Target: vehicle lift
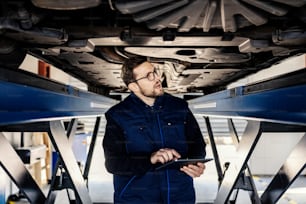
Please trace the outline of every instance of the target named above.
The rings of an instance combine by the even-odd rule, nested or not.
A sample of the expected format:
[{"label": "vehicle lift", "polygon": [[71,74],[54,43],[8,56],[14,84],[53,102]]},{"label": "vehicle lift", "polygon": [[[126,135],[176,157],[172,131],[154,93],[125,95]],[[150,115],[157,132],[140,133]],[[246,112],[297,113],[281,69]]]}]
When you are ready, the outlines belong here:
[{"label": "vehicle lift", "polygon": [[[306,162],[306,133],[301,139],[284,162],[282,166],[263,193],[259,196],[252,178],[252,174],[248,164],[250,157],[254,155],[254,150],[260,139],[265,136],[261,133],[270,132],[306,132],[306,81],[305,77],[306,71],[303,69],[265,81],[222,91],[190,100],[189,103],[191,109],[194,114],[198,114],[204,117],[219,179],[219,189],[214,204],[235,203],[235,190],[243,189],[249,192],[251,202],[257,204],[275,204],[295,180],[304,170]],[[214,137],[209,118],[212,117],[221,117],[227,119],[230,133],[236,148],[238,159],[227,164],[226,169],[222,171],[218,152],[215,144]],[[247,125],[243,134],[239,140],[233,121],[236,118],[247,120]]]},{"label": "vehicle lift", "polygon": [[[107,109],[116,103],[116,100],[92,93],[84,91],[20,70],[16,70],[0,68],[0,140],[0,165],[30,203],[54,203],[56,196],[56,190],[67,189],[72,189],[75,196],[75,203],[84,204],[88,204],[92,203],[85,181],[87,180],[94,146],[98,132],[101,117]],[[50,190],[46,197],[42,190],[34,180],[21,159],[2,132],[47,132],[53,146],[59,157],[52,177]],[[72,151],[71,139],[76,131],[77,123],[77,119],[82,117],[96,117],[96,121],[84,169],[83,176]],[[61,182],[56,181],[56,172],[59,167],[64,169],[65,175],[61,177]],[[70,121],[67,131],[63,124],[64,119]]]},{"label": "vehicle lift", "polygon": [[[257,204],[261,203],[265,204],[276,203],[305,168],[306,136],[304,135],[288,157],[263,194],[259,196],[253,181],[248,162],[264,132],[306,132],[306,87],[305,70],[301,70],[266,81],[222,91],[190,100],[189,105],[194,114],[199,114],[204,117],[209,138],[219,179],[219,189],[214,204],[234,203],[233,192],[237,189],[245,189],[250,192],[250,201]],[[56,197],[55,175],[53,175],[49,192],[46,196],[35,182],[12,146],[1,132],[47,132],[54,147],[59,156],[57,168],[61,167],[65,170],[69,184],[64,186],[73,189],[76,199],[76,203],[92,203],[85,182],[88,175],[94,145],[98,130],[101,117],[109,107],[117,103],[116,100],[80,90],[27,72],[5,69],[0,68],[0,75],[0,154],[0,164],[11,179],[31,203],[53,203]],[[239,159],[229,163],[226,172],[222,171],[212,129],[210,123],[210,117],[220,117],[227,118],[232,138],[237,147],[237,153]],[[83,176],[78,166],[71,147],[70,138],[74,135],[78,117],[96,117],[96,122]],[[233,121],[234,118],[246,119],[248,122],[244,133],[239,140]],[[62,120],[71,120],[67,130],[63,127]]]}]

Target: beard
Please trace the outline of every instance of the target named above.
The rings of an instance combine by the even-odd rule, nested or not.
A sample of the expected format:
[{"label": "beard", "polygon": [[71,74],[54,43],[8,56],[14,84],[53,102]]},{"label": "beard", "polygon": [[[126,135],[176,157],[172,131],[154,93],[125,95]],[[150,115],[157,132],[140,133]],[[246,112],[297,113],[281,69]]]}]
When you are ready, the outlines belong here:
[{"label": "beard", "polygon": [[163,89],[160,82],[159,82],[154,85],[152,90],[145,89],[141,87],[140,86],[140,91],[142,95],[146,97],[155,98],[164,94],[164,90]]}]

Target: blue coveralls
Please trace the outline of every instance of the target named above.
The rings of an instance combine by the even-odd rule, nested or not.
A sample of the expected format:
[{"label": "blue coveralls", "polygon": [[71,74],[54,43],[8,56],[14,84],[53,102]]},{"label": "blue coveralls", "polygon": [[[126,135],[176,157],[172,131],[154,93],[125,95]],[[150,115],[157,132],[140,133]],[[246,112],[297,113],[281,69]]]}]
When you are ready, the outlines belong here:
[{"label": "blue coveralls", "polygon": [[114,203],[121,203],[145,204],[156,203],[174,204],[183,203],[195,203],[195,193],[193,185],[193,179],[186,174],[176,169],[170,169],[155,171],[155,166],[150,163],[150,155],[161,148],[172,148],[179,152],[183,158],[196,158],[205,157],[206,153],[205,148],[205,144],[197,122],[191,112],[186,101],[168,94],[158,97],[152,107],[147,105],[132,93],[125,99],[108,110],[105,115],[107,120],[105,135],[103,141],[103,145],[105,156],[105,165],[108,171],[113,174],[114,190]]}]

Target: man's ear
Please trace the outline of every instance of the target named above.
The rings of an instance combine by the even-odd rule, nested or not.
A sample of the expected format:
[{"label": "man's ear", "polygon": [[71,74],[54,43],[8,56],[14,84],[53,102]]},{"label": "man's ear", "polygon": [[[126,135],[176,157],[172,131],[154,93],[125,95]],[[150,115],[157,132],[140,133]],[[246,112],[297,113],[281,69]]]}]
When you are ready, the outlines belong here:
[{"label": "man's ear", "polygon": [[137,92],[137,91],[139,88],[137,84],[133,82],[134,83],[129,83],[128,88],[129,90],[133,92]]}]

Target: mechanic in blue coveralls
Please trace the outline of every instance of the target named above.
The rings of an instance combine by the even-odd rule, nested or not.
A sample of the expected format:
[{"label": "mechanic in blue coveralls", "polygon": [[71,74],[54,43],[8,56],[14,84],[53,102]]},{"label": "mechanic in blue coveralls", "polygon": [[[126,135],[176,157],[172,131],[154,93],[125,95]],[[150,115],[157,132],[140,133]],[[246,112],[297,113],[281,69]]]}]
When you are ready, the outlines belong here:
[{"label": "mechanic in blue coveralls", "polygon": [[128,60],[123,64],[122,71],[122,78],[131,93],[128,97],[108,110],[105,115],[107,120],[105,136],[103,142],[106,169],[113,174],[114,194],[114,203],[139,203],[143,204],[156,203],[178,204],[179,203],[195,203],[195,192],[193,184],[193,178],[201,176],[206,166],[202,163],[198,163],[180,168],[176,169],[165,169],[156,171],[155,167],[163,163],[180,158],[202,158],[206,156],[205,145],[199,126],[189,108],[187,102],[164,92],[161,82],[161,79],[153,65],[144,58],[135,57]]}]

